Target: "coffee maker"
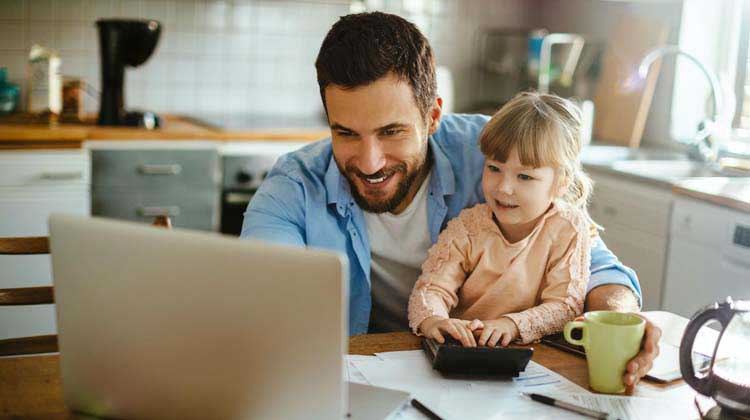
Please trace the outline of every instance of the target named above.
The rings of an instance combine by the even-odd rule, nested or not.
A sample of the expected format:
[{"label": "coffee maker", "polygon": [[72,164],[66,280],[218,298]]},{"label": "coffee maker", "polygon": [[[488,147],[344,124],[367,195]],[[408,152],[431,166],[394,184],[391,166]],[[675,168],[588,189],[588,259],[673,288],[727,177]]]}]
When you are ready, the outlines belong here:
[{"label": "coffee maker", "polygon": [[[734,300],[728,296],[725,301],[715,303],[704,308],[693,316],[686,328],[680,346],[680,366],[683,377],[688,384],[700,394],[712,398],[716,406],[704,411],[696,398],[696,404],[702,419],[715,420],[745,419],[750,418],[750,350],[750,301]],[[710,368],[707,373],[698,375],[695,370],[692,355],[693,346],[700,329],[710,322],[718,322],[721,328],[714,349]]]},{"label": "coffee maker", "polygon": [[102,84],[99,116],[97,124],[109,126],[139,126],[149,128],[155,128],[159,126],[159,118],[151,112],[127,112],[124,107],[124,86],[125,66],[137,67],[145,62],[152,54],[160,36],[162,25],[156,20],[108,19],[101,19],[96,22],[99,34],[101,58]]}]

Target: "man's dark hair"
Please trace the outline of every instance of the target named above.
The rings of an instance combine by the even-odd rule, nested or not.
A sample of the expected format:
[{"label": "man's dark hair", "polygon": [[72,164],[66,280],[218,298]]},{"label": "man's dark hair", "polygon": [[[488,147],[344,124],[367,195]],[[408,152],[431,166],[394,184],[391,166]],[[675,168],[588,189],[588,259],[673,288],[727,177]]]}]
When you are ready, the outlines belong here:
[{"label": "man's dark hair", "polygon": [[415,25],[396,15],[379,12],[371,12],[343,16],[332,26],[321,46],[316,62],[317,78],[323,103],[327,110],[325,99],[325,88],[332,84],[348,89],[368,85],[392,72],[398,77],[410,83],[417,104],[423,116],[427,115],[437,95],[434,58],[428,41]]}]

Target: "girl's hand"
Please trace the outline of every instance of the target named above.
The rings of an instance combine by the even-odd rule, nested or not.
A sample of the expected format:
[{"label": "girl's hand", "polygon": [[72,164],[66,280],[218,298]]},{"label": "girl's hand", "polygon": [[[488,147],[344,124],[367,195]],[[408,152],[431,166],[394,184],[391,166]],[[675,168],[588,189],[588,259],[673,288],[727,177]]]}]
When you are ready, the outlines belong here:
[{"label": "girl's hand", "polygon": [[492,347],[496,346],[499,342],[501,346],[505,347],[518,337],[520,334],[516,325],[511,319],[505,317],[499,318],[501,319],[482,321],[484,328],[475,331],[479,338],[478,343],[481,346],[488,346]]},{"label": "girl's hand", "polygon": [[445,342],[442,333],[446,333],[459,342],[465,347],[476,347],[477,344],[470,325],[475,326],[478,321],[469,321],[452,318],[448,319],[437,316],[432,316],[422,321],[419,326],[419,330],[425,337],[432,338],[441,344]]}]

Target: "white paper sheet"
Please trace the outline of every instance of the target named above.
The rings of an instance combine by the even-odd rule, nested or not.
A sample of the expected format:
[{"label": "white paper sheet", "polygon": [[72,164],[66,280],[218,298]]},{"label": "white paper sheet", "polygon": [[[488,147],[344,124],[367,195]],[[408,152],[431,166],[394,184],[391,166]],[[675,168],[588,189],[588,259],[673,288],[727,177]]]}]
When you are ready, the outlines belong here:
[{"label": "white paper sheet", "polygon": [[358,383],[367,385],[371,385],[364,376],[354,364],[354,361],[361,360],[367,361],[368,360],[377,360],[376,356],[350,355],[346,355],[344,359],[344,380],[350,382]]},{"label": "white paper sheet", "polygon": [[[408,392],[442,417],[446,419],[473,419],[506,418],[507,415],[555,419],[576,418],[575,415],[568,416],[557,409],[534,402],[520,396],[521,391],[528,390],[535,392],[570,392],[583,393],[587,392],[560,375],[534,362],[530,362],[525,371],[517,378],[510,379],[491,376],[452,377],[447,378],[433,369],[422,350],[376,353],[377,359],[361,359],[351,361],[355,368],[361,372],[368,382],[373,385],[402,390]],[[424,418],[417,410],[405,410],[400,414],[402,419]]]},{"label": "white paper sheet", "polygon": [[578,393],[585,394],[590,393],[587,389],[583,388],[557,373],[535,362],[530,361],[525,370],[513,381],[522,386],[524,392],[549,393]]},{"label": "white paper sheet", "polygon": [[673,403],[665,403],[664,399],[594,394],[573,394],[553,396],[558,399],[591,409],[608,413],[611,419],[630,420],[665,419],[694,419],[700,417],[691,400],[668,400]]},{"label": "white paper sheet", "polygon": [[[585,418],[576,413],[539,403],[522,396],[521,392],[532,392],[550,396],[590,408],[611,413],[624,420],[631,419],[636,420],[662,418],[695,418],[696,413],[692,403],[693,391],[685,384],[665,388],[639,386],[640,397],[615,396],[594,394],[547,368],[531,361],[518,378],[506,379],[489,376],[485,377],[472,376],[468,377],[447,378],[433,369],[422,350],[379,353],[373,356],[358,356],[349,360],[353,371],[361,372],[362,378],[373,385],[402,390],[408,392],[446,420],[457,419],[503,419],[510,418],[559,419],[578,419]],[[427,418],[411,406],[401,411],[396,418],[402,420]]]}]

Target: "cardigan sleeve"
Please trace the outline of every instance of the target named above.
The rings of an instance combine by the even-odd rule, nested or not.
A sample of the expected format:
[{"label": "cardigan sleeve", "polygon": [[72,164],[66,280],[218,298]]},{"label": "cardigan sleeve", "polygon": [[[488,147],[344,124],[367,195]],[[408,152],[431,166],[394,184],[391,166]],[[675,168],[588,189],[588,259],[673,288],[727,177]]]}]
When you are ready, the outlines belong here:
[{"label": "cardigan sleeve", "polygon": [[446,228],[439,236],[438,241],[428,250],[428,257],[422,266],[422,272],[411,293],[408,304],[408,316],[411,329],[418,335],[418,327],[424,319],[433,316],[449,318],[450,310],[454,308],[458,302],[457,292],[466,280],[467,276],[474,268],[469,259],[471,248],[471,241],[463,219],[470,215],[465,211],[449,222]]}]

